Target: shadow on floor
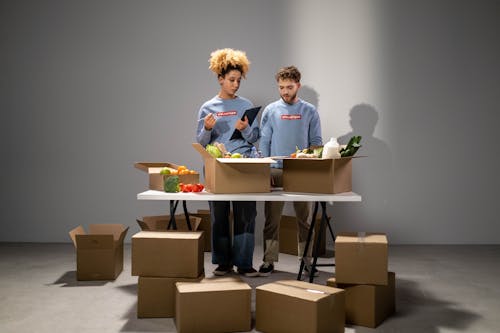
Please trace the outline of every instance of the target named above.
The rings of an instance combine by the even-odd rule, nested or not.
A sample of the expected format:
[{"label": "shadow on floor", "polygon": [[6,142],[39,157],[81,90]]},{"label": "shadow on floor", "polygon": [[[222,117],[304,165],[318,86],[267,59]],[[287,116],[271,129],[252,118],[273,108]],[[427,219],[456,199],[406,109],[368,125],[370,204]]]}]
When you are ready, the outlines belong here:
[{"label": "shadow on floor", "polygon": [[109,280],[104,280],[82,281],[78,281],[76,275],[76,271],[67,271],[60,277],[54,282],[53,281],[52,285],[61,285],[61,287],[89,287],[102,286],[111,281]]},{"label": "shadow on floor", "polygon": [[[396,313],[387,319],[377,327],[377,332],[402,332],[415,333],[419,332],[434,333],[442,332],[445,329],[450,329],[454,331],[467,331],[473,322],[481,318],[479,314],[460,308],[460,304],[455,303],[444,300],[438,298],[415,281],[397,278],[396,283]],[[356,326],[348,326],[354,328],[357,333],[372,332],[372,329]]]}]

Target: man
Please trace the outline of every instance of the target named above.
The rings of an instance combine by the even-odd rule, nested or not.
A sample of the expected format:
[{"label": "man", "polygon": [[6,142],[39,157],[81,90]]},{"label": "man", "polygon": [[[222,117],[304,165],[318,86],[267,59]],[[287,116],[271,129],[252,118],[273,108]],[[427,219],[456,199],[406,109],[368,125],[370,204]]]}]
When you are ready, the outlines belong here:
[{"label": "man", "polygon": [[[295,66],[289,66],[279,70],[275,77],[277,82],[281,99],[270,104],[264,109],[261,121],[261,137],[259,146],[263,156],[287,156],[296,151],[296,146],[301,149],[322,145],[321,127],[318,113],[315,106],[299,98],[298,93],[301,86],[300,82],[301,74]],[[278,261],[279,251],[279,226],[284,204],[284,202],[265,202],[264,253],[263,263],[259,270],[259,276],[268,276],[274,271],[274,263]],[[298,252],[300,261],[303,254],[310,223],[311,204],[306,202],[294,202],[293,205],[295,210],[298,227]],[[272,185],[276,187],[282,187],[282,162],[272,165],[271,174]],[[310,258],[306,258],[306,273],[317,275],[317,270],[310,272]]]}]

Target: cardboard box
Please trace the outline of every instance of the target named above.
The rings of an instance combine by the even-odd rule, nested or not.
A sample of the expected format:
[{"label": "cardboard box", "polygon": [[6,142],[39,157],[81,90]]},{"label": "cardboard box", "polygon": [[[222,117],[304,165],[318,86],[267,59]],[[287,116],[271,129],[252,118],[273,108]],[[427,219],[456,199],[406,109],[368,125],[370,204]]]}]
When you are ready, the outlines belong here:
[{"label": "cardboard box", "polygon": [[205,190],[212,193],[259,193],[270,192],[270,164],[277,162],[269,158],[214,158],[199,144],[193,142],[193,147],[197,150],[204,159],[205,175]]},{"label": "cardboard box", "polygon": [[202,274],[204,265],[203,240],[202,232],[196,231],[192,232],[174,231],[141,231],[132,236],[132,276],[138,276],[161,277],[175,277],[196,278]]},{"label": "cardboard box", "polygon": [[176,324],[178,333],[238,332],[251,330],[251,293],[252,289],[247,283],[239,281],[218,281],[216,282],[192,283],[176,283]]},{"label": "cardboard box", "polygon": [[337,283],[362,284],[387,285],[388,269],[388,244],[386,234],[366,233],[352,233],[341,233],[336,236],[335,245],[335,262],[336,266],[335,271],[336,279]]},{"label": "cardboard box", "polygon": [[201,220],[198,226],[197,230],[202,231],[203,231],[204,235],[204,251],[207,252],[211,252],[211,225],[210,210],[198,210],[197,213],[190,214],[190,216],[194,216],[200,218],[201,218]]},{"label": "cardboard box", "polygon": [[[164,167],[168,167],[176,169],[180,166],[172,163],[164,162],[138,162],[134,164],[136,168],[145,172],[149,174],[149,189],[153,190],[164,191],[164,179],[170,177],[170,175],[163,175],[159,173]],[[194,174],[184,175],[179,175],[179,181],[185,184],[194,184],[199,183],[199,172]]]},{"label": "cardboard box", "polygon": [[346,323],[374,328],[395,312],[395,272],[388,272],[388,286],[374,285],[364,285],[342,284],[337,283],[335,277],[331,278],[327,280],[327,285],[332,287],[344,289],[346,293]]},{"label": "cardboard box", "polygon": [[256,330],[264,332],[303,333],[331,333],[344,332],[345,314],[345,292],[341,289],[293,280],[285,280],[262,285],[256,288]]},{"label": "cardboard box", "polygon": [[76,248],[77,264],[77,280],[112,280],[116,279],[123,269],[123,242],[128,228],[121,224],[89,224],[89,233],[85,233],[84,227],[80,226],[68,232]]},{"label": "cardboard box", "polygon": [[[136,220],[140,227],[142,231],[168,231],[167,230],[170,220],[170,215],[160,215],[158,216],[145,216]],[[190,231],[187,225],[186,219],[184,214],[180,215],[175,215],[176,226],[178,231]],[[189,214],[191,227],[191,231],[199,231],[199,227],[202,221],[202,218]],[[170,229],[169,231],[175,231]]]},{"label": "cardboard box", "polygon": [[317,193],[332,194],[352,191],[352,161],[353,157],[345,157],[347,158],[333,159],[307,158],[287,158],[283,159],[283,190],[286,192],[294,192]]},{"label": "cardboard box", "polygon": [[[298,228],[296,218],[295,216],[290,216],[282,215],[280,223],[279,238],[279,252],[297,256],[298,252]],[[322,233],[319,251],[318,255],[320,256],[326,254],[326,232],[328,232],[326,229],[326,223]],[[309,245],[314,247],[318,239],[319,233],[315,231],[314,235],[315,243]],[[315,229],[319,229],[321,218],[317,218],[315,224]]]},{"label": "cardboard box", "polygon": [[137,314],[138,318],[164,318],[175,317],[175,283],[180,282],[198,282],[205,276],[203,274],[197,278],[177,278],[155,277],[146,277],[140,276],[138,280],[138,293]]}]

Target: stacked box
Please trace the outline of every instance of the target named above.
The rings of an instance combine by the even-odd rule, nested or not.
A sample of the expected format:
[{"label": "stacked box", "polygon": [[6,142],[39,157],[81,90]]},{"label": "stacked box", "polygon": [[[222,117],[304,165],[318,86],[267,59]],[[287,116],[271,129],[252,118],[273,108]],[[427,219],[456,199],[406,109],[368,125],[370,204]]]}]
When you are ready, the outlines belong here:
[{"label": "stacked box", "polygon": [[[295,216],[290,216],[282,215],[280,222],[279,237],[279,252],[294,255],[298,255],[298,228]],[[320,246],[318,255],[320,256],[326,254],[326,224],[322,231],[322,236],[320,242]],[[313,251],[315,245],[318,241],[318,237],[319,233],[315,230],[318,230],[321,222],[321,218],[316,218],[315,224],[314,243],[310,244],[310,246],[313,246]]]},{"label": "stacked box", "polygon": [[344,289],[346,301],[345,305],[346,315],[346,323],[374,328],[395,312],[395,272],[388,272],[388,286],[378,285],[369,285],[341,284],[337,283],[335,277],[331,278],[327,280],[327,285],[332,287]]},{"label": "stacked box", "polygon": [[204,270],[203,233],[198,231],[142,231],[132,236],[132,275],[139,275],[138,288],[138,317],[142,318],[151,317],[174,317],[175,310],[174,284],[180,281],[199,282],[204,276]]},{"label": "stacked box", "polygon": [[383,320],[395,312],[395,274],[388,271],[388,242],[385,234],[369,233],[359,232],[361,233],[340,233],[335,239],[335,277],[328,280],[326,285],[346,289],[346,322],[352,324],[374,328],[380,324]]},{"label": "stacked box", "polygon": [[70,231],[69,234],[76,248],[77,276],[77,280],[112,280],[116,279],[123,269],[123,242],[128,228],[121,224],[90,224],[88,234],[81,225]]},{"label": "stacked box", "polygon": [[229,278],[221,278],[219,279],[205,279],[201,281],[203,283],[188,283],[182,282],[176,283],[176,299],[175,303],[176,307],[175,321],[178,333],[185,333],[232,332],[251,331],[251,292],[252,288],[246,283],[239,279]]},{"label": "stacked box", "polygon": [[345,301],[344,290],[295,280],[283,280],[262,285],[256,288],[256,330],[264,332],[308,333],[331,333],[344,332],[345,314]]},{"label": "stacked box", "polygon": [[388,244],[386,234],[368,233],[361,232],[359,233],[350,233],[342,233],[338,234],[335,240],[335,264],[336,280],[338,283],[361,284],[388,285]]}]

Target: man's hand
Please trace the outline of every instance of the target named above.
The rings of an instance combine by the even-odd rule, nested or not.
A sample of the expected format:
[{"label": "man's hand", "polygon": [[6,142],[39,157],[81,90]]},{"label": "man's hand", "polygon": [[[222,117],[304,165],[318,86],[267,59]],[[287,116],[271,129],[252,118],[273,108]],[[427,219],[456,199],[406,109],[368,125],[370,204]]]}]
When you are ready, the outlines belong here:
[{"label": "man's hand", "polygon": [[235,128],[241,131],[248,127],[248,118],[249,117],[245,116],[244,120],[239,119],[236,121]]},{"label": "man's hand", "polygon": [[211,113],[209,113],[204,119],[204,126],[206,130],[211,130],[214,126],[216,122],[216,120],[215,116]]}]

